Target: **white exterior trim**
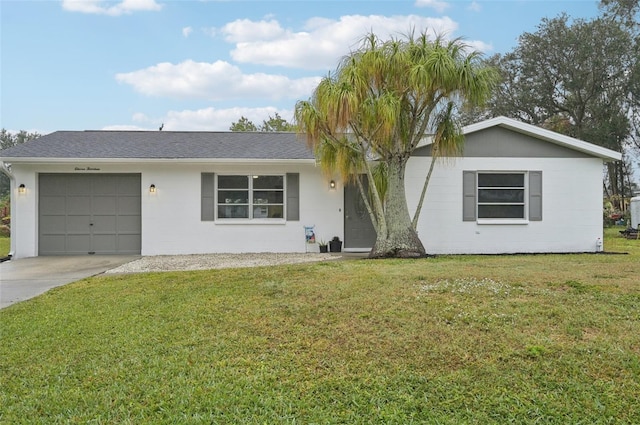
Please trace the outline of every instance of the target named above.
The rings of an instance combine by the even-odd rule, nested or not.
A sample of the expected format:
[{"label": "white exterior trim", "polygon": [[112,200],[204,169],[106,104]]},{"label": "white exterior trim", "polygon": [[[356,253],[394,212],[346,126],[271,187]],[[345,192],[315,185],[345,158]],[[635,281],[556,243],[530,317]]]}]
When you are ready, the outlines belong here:
[{"label": "white exterior trim", "polygon": [[271,159],[213,158],[209,159],[195,158],[38,158],[16,157],[4,158],[0,157],[0,161],[9,164],[75,164],[84,165],[88,163],[96,163],[105,164],[114,163],[118,164],[123,163],[139,164],[144,163],[174,163],[197,164],[227,164],[231,163],[244,164],[279,164],[283,163],[302,164],[316,164],[315,159]]}]

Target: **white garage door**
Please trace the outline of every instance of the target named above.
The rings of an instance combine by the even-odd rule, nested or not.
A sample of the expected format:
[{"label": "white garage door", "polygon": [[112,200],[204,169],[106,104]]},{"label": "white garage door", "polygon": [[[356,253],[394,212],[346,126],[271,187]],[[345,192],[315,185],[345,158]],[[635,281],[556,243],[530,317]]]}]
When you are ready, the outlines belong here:
[{"label": "white garage door", "polygon": [[141,254],[141,178],[139,174],[39,174],[39,255],[123,254]]}]

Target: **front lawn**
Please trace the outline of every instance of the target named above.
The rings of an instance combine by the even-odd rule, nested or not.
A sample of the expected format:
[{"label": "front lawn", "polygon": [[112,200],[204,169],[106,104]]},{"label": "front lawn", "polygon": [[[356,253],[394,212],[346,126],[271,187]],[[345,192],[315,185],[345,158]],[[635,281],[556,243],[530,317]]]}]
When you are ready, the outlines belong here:
[{"label": "front lawn", "polygon": [[10,237],[0,236],[0,257],[4,257],[8,255],[10,251]]},{"label": "front lawn", "polygon": [[0,311],[0,423],[130,423],[134,424],[213,423],[356,423],[555,423],[559,424],[640,423],[640,242],[618,238],[616,229],[607,229],[605,249],[629,254],[498,256],[445,256],[421,260],[354,260],[274,267],[96,277],[50,291],[45,295]]}]

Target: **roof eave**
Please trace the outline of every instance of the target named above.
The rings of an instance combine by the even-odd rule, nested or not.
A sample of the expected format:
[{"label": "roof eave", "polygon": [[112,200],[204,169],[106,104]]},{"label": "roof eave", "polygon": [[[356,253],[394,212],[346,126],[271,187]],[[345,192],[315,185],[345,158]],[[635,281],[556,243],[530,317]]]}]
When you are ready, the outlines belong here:
[{"label": "roof eave", "polygon": [[0,162],[11,163],[21,163],[25,164],[30,163],[35,163],[39,164],[46,163],[64,164],[84,162],[99,163],[103,164],[112,163],[116,163],[120,164],[125,163],[164,163],[168,162],[175,163],[204,163],[208,164],[215,163],[308,163],[315,164],[315,159],[311,158],[305,158],[289,159],[285,158],[279,159],[249,158],[83,158],[60,158],[26,157],[0,157]]}]

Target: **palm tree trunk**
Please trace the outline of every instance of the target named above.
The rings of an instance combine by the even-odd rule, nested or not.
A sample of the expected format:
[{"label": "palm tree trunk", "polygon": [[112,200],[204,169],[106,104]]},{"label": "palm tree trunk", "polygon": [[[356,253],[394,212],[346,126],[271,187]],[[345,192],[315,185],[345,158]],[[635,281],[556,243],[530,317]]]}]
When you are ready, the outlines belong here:
[{"label": "palm tree trunk", "polygon": [[432,150],[431,161],[427,176],[426,176],[421,193],[417,207],[412,221],[412,225],[415,230],[417,230],[417,226],[424,201],[426,194],[427,189],[434,169],[437,158],[437,153],[436,146],[432,144]]},{"label": "palm tree trunk", "polygon": [[395,158],[388,161],[388,181],[387,198],[385,208],[385,213],[387,228],[386,234],[378,234],[375,245],[369,255],[372,258],[394,257],[407,258],[424,257],[426,253],[423,245],[413,227],[406,200],[404,174],[407,161],[400,158]]}]

